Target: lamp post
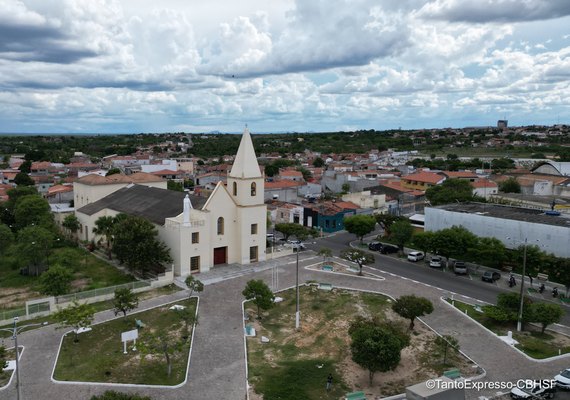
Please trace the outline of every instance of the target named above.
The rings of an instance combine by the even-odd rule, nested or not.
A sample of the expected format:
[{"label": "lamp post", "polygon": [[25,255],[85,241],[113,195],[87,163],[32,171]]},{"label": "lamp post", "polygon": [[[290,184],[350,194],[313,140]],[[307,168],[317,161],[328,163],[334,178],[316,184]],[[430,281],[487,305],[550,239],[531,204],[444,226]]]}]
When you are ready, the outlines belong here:
[{"label": "lamp post", "polygon": [[19,318],[14,316],[13,328],[0,328],[0,331],[6,331],[12,334],[12,339],[14,340],[15,344],[16,358],[15,362],[16,366],[16,380],[17,400],[22,400],[21,391],[20,379],[19,356],[20,354],[18,346],[18,334],[24,329],[30,327],[47,325],[49,322],[37,323],[29,324],[17,327],[17,323]]},{"label": "lamp post", "polygon": [[300,315],[299,304],[300,300],[299,293],[299,258],[300,244],[299,242],[296,246],[296,300],[296,304],[295,325],[295,329],[298,330],[300,326]]},{"label": "lamp post", "polygon": [[524,298],[524,282],[526,271],[527,241],[526,237],[524,241],[523,260],[523,267],[521,279],[520,296],[520,301],[518,318],[517,325],[517,331],[521,333],[522,327],[523,312]]}]

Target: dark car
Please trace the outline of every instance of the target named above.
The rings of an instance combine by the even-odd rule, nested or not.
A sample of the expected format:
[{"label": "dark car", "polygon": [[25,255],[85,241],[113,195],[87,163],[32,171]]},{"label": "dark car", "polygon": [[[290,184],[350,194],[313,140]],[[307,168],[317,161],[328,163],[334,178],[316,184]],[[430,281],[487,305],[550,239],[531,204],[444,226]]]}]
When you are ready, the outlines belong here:
[{"label": "dark car", "polygon": [[400,249],[396,246],[391,245],[387,244],[383,244],[380,250],[381,255],[382,254],[390,254],[397,253],[399,250]]},{"label": "dark car", "polygon": [[500,273],[492,271],[485,271],[481,278],[484,281],[493,283],[494,282],[500,279],[501,277]]},{"label": "dark car", "polygon": [[370,242],[368,245],[369,250],[378,251],[380,251],[383,246],[382,245],[380,242]]}]

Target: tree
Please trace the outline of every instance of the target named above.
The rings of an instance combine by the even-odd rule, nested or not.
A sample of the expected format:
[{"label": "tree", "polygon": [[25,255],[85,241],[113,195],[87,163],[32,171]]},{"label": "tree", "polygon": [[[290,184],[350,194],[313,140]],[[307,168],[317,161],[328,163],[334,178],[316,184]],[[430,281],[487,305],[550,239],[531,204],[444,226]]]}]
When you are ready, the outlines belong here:
[{"label": "tree", "polygon": [[105,241],[106,245],[108,260],[112,259],[111,245],[113,238],[113,230],[116,222],[114,217],[108,216],[100,216],[95,222],[95,227],[93,227],[92,232],[97,235],[105,237]]},{"label": "tree", "polygon": [[432,206],[458,202],[465,202],[472,201],[474,197],[473,194],[473,189],[469,181],[461,179],[447,179],[442,184],[431,187],[426,190],[426,197]]},{"label": "tree", "polygon": [[307,169],[303,167],[299,167],[298,166],[297,171],[301,172],[304,180],[307,181],[311,178],[312,178],[312,173]]},{"label": "tree", "polygon": [[294,236],[302,240],[299,236],[308,235],[307,229],[303,226],[299,224],[295,223],[279,223],[275,225],[275,230],[283,234],[285,240],[288,240],[290,236]]},{"label": "tree", "polygon": [[423,232],[418,232],[412,236],[412,245],[421,251],[425,254],[429,252],[434,252],[434,243],[435,233],[430,231],[425,231]]},{"label": "tree", "polygon": [[318,157],[313,161],[312,165],[317,168],[321,168],[325,165],[325,161],[320,157]]},{"label": "tree", "polygon": [[483,237],[478,239],[477,245],[473,248],[469,249],[467,257],[472,260],[476,260],[479,264],[494,268],[500,268],[505,260],[506,258],[506,246],[498,239],[490,237]]},{"label": "tree", "polygon": [[35,182],[27,173],[23,172],[18,172],[14,179],[14,183],[19,186],[34,186]]},{"label": "tree", "polygon": [[357,249],[349,248],[341,251],[341,257],[347,260],[358,264],[359,268],[359,275],[363,275],[362,271],[363,265],[368,264],[374,263],[375,259],[373,255],[367,252]]},{"label": "tree", "polygon": [[5,347],[0,345],[0,375],[8,365],[7,357],[7,353]]},{"label": "tree", "polygon": [[344,184],[343,183],[341,187],[341,191],[344,195],[345,194],[350,192],[350,185],[349,183],[345,183]]},{"label": "tree", "polygon": [[42,225],[51,228],[53,225],[53,218],[49,204],[45,199],[35,195],[33,196],[25,196],[19,199],[16,204],[14,210],[14,217],[18,230],[31,225]]},{"label": "tree", "polygon": [[146,332],[139,342],[139,346],[142,352],[148,354],[161,354],[164,356],[167,367],[167,376],[170,376],[172,371],[172,359],[176,352],[181,351],[185,341],[175,341],[167,331],[163,330],[160,330],[156,332]]},{"label": "tree", "polygon": [[545,330],[548,325],[558,323],[564,315],[564,311],[561,306],[557,304],[547,303],[536,303],[532,305],[532,318],[533,322],[541,323],[541,333],[544,334]]},{"label": "tree", "polygon": [[451,228],[447,228],[434,233],[433,248],[437,254],[441,255],[447,259],[454,256],[463,257],[471,250],[477,247],[478,239],[474,234],[461,226],[452,226]]},{"label": "tree", "polygon": [[30,160],[26,160],[19,166],[18,170],[21,172],[28,174],[31,172],[32,161]]},{"label": "tree", "polygon": [[58,265],[52,266],[40,276],[40,293],[51,296],[60,296],[69,293],[73,279],[73,272],[68,268]]},{"label": "tree", "polygon": [[399,364],[401,357],[401,350],[409,344],[409,337],[405,341],[406,336],[395,333],[392,329],[379,325],[373,321],[366,321],[360,320],[357,325],[350,328],[352,360],[362,367],[368,370],[369,374],[369,382],[371,386],[375,372],[384,372],[395,369]]},{"label": "tree", "polygon": [[131,288],[117,288],[114,293],[114,301],[113,303],[115,316],[122,312],[125,318],[128,312],[137,308],[139,303],[138,295],[133,292]]},{"label": "tree", "polygon": [[258,318],[261,318],[260,310],[268,310],[274,306],[274,299],[275,297],[273,293],[266,283],[262,280],[251,280],[247,282],[245,289],[242,291],[242,295],[248,300],[251,300],[257,307],[257,312]]},{"label": "tree", "polygon": [[94,317],[95,309],[90,304],[80,304],[75,300],[72,305],[72,306],[62,309],[51,315],[55,321],[62,326],[59,328],[72,327],[74,330],[74,342],[79,342],[78,330],[81,328],[86,328],[90,326]]},{"label": "tree", "polygon": [[47,265],[48,258],[52,248],[55,236],[52,232],[40,226],[29,226],[19,231],[17,235],[17,241],[18,251],[24,262],[33,267],[35,275],[39,275],[42,265]]},{"label": "tree", "polygon": [[105,176],[110,176],[116,174],[121,174],[121,170],[118,168],[112,168],[108,170]]},{"label": "tree", "polygon": [[444,335],[442,336],[437,336],[435,340],[436,346],[442,349],[443,355],[443,365],[446,365],[447,361],[447,355],[449,346],[454,350],[459,351],[459,345],[458,340],[454,337],[450,335]]},{"label": "tree", "polygon": [[167,189],[170,190],[182,192],[184,191],[184,186],[183,182],[177,182],[172,180],[168,180],[167,183]]},{"label": "tree", "polygon": [[323,263],[326,262],[327,258],[333,257],[332,256],[333,254],[331,249],[329,248],[322,248],[318,251],[317,255],[322,256],[323,258]]},{"label": "tree", "polygon": [[194,275],[190,275],[185,279],[185,283],[189,290],[190,290],[189,297],[191,297],[194,291],[198,292],[199,293],[203,291],[204,289],[204,285],[200,280],[196,279]]},{"label": "tree", "polygon": [[513,177],[509,177],[509,178],[499,184],[499,189],[501,192],[508,193],[520,193],[521,191],[521,186],[519,182]]},{"label": "tree", "polygon": [[14,240],[14,236],[12,232],[8,226],[4,224],[0,224],[0,253],[4,253],[8,247],[12,244]]},{"label": "tree", "polygon": [[174,310],[183,323],[184,325],[184,336],[189,337],[189,325],[193,325],[198,323],[198,317],[195,310],[189,307],[181,308]]},{"label": "tree", "polygon": [[409,330],[414,330],[414,320],[417,318],[433,312],[433,305],[431,301],[426,298],[420,297],[413,295],[406,295],[398,298],[392,305],[392,310],[402,317],[410,320]]},{"label": "tree", "polygon": [[113,249],[116,255],[119,260],[126,263],[131,270],[140,272],[143,276],[153,267],[157,267],[162,268],[162,263],[168,263],[172,261],[168,247],[162,242],[157,239],[158,232],[152,223],[140,217],[119,214],[116,218],[116,223],[113,230]]},{"label": "tree", "polygon": [[77,232],[80,228],[80,223],[77,217],[73,214],[68,214],[64,219],[62,223],[62,226],[69,231],[69,232],[72,237],[76,237],[75,236]]},{"label": "tree", "polygon": [[355,234],[362,244],[363,241],[363,237],[367,234],[373,231],[376,225],[376,221],[375,216],[359,214],[361,215],[356,215],[344,217],[343,222],[345,229],[350,233]]},{"label": "tree", "polygon": [[376,214],[375,217],[377,222],[383,230],[384,231],[383,236],[390,236],[391,232],[391,226],[397,221],[402,219],[403,218],[390,214]]},{"label": "tree", "polygon": [[137,394],[117,392],[112,390],[110,391],[106,391],[100,395],[95,395],[90,398],[90,400],[153,400],[147,396],[142,396]]},{"label": "tree", "polygon": [[393,239],[398,246],[401,252],[403,252],[405,244],[409,242],[412,237],[413,233],[413,228],[410,222],[405,220],[401,220],[392,224],[390,237]]},{"label": "tree", "polygon": [[[499,322],[514,322],[518,321],[520,302],[520,295],[517,293],[502,293],[497,296],[497,306],[483,306],[482,308],[484,315]],[[523,305],[523,311],[522,322],[532,322],[533,318],[533,302],[526,296],[524,296]]]}]

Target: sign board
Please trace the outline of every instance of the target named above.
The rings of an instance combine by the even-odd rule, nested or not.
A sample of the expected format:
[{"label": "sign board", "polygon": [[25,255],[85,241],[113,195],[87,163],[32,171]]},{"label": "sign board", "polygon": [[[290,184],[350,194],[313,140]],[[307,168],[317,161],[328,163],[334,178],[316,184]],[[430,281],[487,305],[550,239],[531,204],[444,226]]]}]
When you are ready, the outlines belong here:
[{"label": "sign board", "polygon": [[124,348],[124,354],[127,354],[127,342],[130,341],[134,341],[133,350],[137,351],[136,350],[136,341],[138,337],[138,331],[139,330],[135,329],[134,330],[122,332],[121,335],[121,341],[123,342]]}]

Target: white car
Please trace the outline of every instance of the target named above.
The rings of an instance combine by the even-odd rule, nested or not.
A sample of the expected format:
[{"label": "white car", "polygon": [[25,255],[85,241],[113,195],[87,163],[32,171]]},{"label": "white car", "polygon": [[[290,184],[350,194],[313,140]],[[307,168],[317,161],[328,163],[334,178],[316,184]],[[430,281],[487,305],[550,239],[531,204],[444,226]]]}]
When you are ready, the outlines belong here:
[{"label": "white car", "polygon": [[570,389],[570,368],[562,371],[557,375],[554,378],[555,382],[556,380],[556,385],[560,388],[566,389]]},{"label": "white car", "polygon": [[298,249],[303,250],[306,248],[304,244],[299,240],[288,240],[288,246],[294,248],[300,248]]},{"label": "white car", "polygon": [[443,261],[442,257],[437,256],[433,256],[435,257],[432,257],[429,263],[429,266],[435,268],[442,268],[443,266]]},{"label": "white car", "polygon": [[408,253],[407,258],[410,261],[416,262],[424,259],[425,256],[423,252],[415,251]]}]

